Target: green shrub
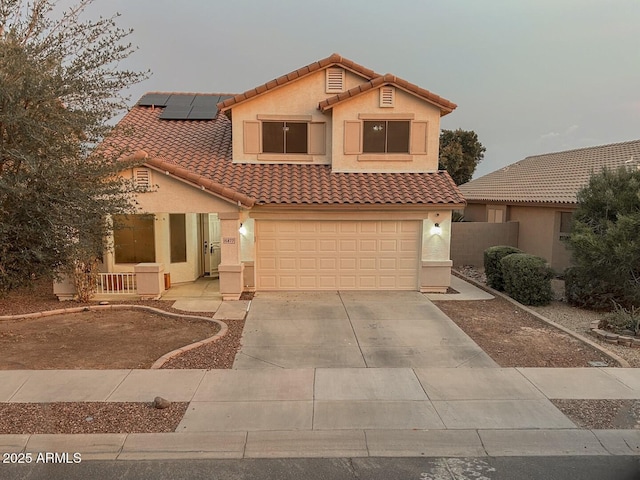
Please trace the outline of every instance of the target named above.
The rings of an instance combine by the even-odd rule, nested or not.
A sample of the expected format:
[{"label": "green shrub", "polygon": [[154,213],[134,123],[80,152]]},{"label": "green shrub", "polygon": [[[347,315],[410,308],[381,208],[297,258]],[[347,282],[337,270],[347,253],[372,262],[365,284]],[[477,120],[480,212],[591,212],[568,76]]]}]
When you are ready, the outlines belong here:
[{"label": "green shrub", "polygon": [[508,295],[517,301],[526,305],[547,305],[552,299],[551,280],[554,275],[553,270],[549,267],[544,259],[533,255],[517,253],[506,256],[501,260],[502,272],[505,290]]},{"label": "green shrub", "polygon": [[494,246],[484,250],[484,266],[487,283],[490,287],[500,291],[504,291],[504,286],[501,263],[500,264],[501,259],[508,255],[516,253],[522,253],[522,251],[513,246]]},{"label": "green shrub", "polygon": [[592,274],[584,268],[578,267],[571,267],[565,270],[565,296],[568,303],[573,306],[597,310],[610,310],[614,304],[615,299],[620,298],[620,294],[614,290],[614,285]]},{"label": "green shrub", "polygon": [[592,175],[587,186],[577,193],[578,207],[574,212],[570,236],[565,240],[572,255],[572,263],[576,268],[570,300],[578,305],[597,308],[612,308],[612,300],[626,308],[640,307],[640,194],[640,169],[623,167],[617,170],[604,170],[598,174]]},{"label": "green shrub", "polygon": [[618,304],[614,302],[614,310],[606,315],[604,319],[607,325],[611,326],[614,331],[620,332],[623,330],[628,330],[633,331],[635,335],[640,335],[640,308],[631,307],[630,309],[626,309]]}]

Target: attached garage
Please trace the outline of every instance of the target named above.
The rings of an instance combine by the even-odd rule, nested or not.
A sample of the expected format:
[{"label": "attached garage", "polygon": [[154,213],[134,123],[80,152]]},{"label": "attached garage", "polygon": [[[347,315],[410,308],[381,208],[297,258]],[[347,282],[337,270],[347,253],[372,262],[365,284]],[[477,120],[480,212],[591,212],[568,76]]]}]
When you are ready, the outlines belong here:
[{"label": "attached garage", "polygon": [[419,288],[418,278],[422,225],[422,221],[366,221],[302,220],[298,221],[260,220],[256,222],[256,286],[258,290],[315,290],[319,289],[332,290],[344,289],[359,290],[415,290]]}]

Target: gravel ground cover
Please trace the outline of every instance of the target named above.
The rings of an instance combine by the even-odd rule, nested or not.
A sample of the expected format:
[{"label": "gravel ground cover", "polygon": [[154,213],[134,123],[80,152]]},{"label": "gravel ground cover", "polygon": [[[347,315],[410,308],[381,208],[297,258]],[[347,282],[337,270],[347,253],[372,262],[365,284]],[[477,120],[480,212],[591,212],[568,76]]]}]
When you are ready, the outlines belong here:
[{"label": "gravel ground cover", "polygon": [[0,434],[79,434],[102,433],[155,433],[174,432],[189,406],[187,402],[173,403],[164,409],[155,409],[152,403],[130,403],[120,402],[116,403],[94,402],[75,403],[69,402],[57,402],[55,403],[0,403]]}]

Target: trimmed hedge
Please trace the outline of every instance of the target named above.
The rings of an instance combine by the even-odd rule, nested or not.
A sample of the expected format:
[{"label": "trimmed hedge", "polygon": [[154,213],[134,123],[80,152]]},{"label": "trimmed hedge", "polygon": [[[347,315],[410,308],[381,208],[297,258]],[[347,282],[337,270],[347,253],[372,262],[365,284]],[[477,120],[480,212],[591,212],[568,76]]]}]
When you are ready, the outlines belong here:
[{"label": "trimmed hedge", "polygon": [[551,279],[555,276],[553,270],[549,267],[544,259],[533,255],[517,253],[506,256],[501,260],[502,272],[505,290],[508,295],[520,303],[527,305],[547,305],[552,299]]},{"label": "trimmed hedge", "polygon": [[522,251],[515,247],[509,246],[493,246],[485,250],[483,255],[484,261],[484,266],[487,283],[490,287],[500,291],[504,291],[504,285],[502,272],[501,259],[511,254],[522,253]]}]

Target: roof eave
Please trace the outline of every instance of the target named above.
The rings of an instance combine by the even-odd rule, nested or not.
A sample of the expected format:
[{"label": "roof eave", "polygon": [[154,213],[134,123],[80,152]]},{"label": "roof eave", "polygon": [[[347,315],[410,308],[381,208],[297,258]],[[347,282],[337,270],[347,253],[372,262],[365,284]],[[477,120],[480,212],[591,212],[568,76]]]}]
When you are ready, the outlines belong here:
[{"label": "roof eave", "polygon": [[146,158],[144,162],[145,166],[154,169],[163,173],[171,175],[196,187],[214,194],[234,204],[248,208],[253,207],[257,203],[255,199],[221,184],[173,163],[168,162],[158,158]]}]

